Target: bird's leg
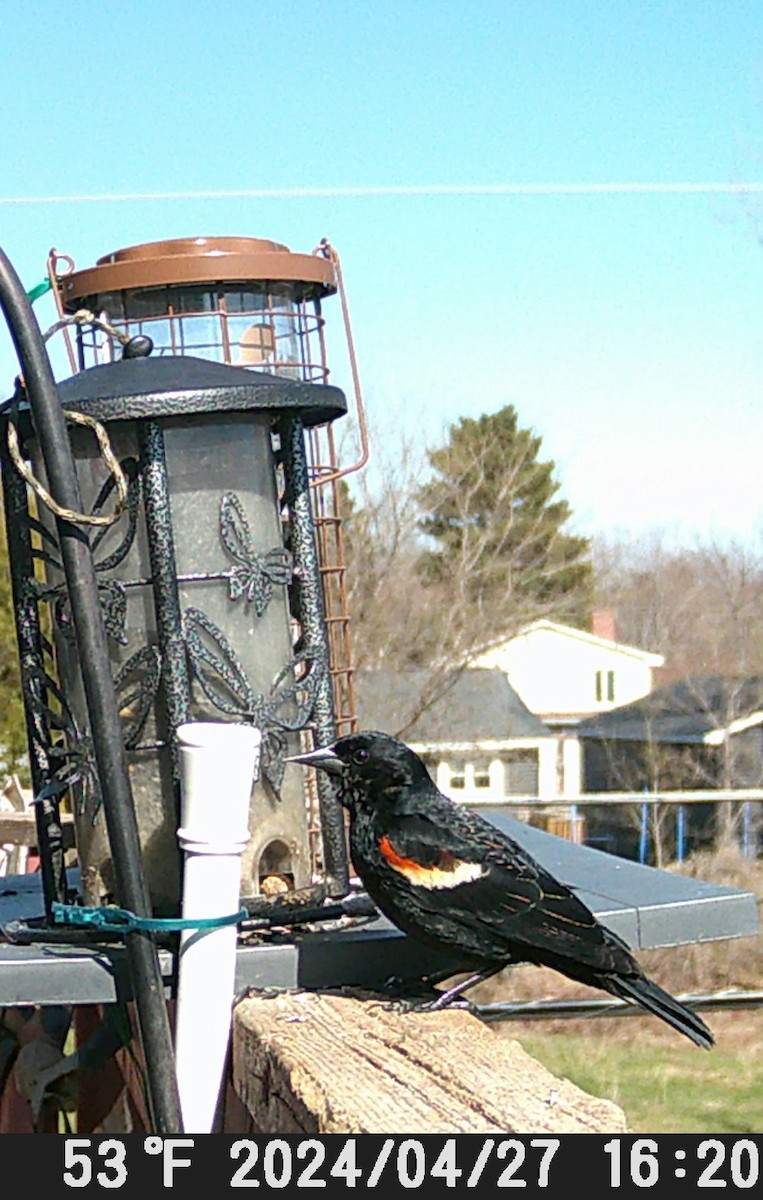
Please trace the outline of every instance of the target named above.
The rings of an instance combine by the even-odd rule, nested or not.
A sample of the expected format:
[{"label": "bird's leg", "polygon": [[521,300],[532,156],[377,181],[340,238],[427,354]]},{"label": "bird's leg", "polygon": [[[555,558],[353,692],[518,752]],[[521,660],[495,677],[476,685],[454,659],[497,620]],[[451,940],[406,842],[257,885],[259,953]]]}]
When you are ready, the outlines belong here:
[{"label": "bird's leg", "polygon": [[500,972],[506,964],[502,963],[496,966],[489,967],[474,973],[445,991],[434,1001],[425,1006],[431,1011],[438,1011],[447,1007],[465,991],[480,982],[484,981]]},{"label": "bird's leg", "polygon": [[[473,973],[446,991],[436,994],[435,999],[425,999],[420,996],[394,999],[383,1006],[391,1011],[404,1012],[417,1011],[424,1012],[442,1010],[454,1003],[465,991],[478,983],[491,977],[501,971],[506,964],[502,963]],[[453,968],[427,977],[422,981],[429,989],[436,983],[453,976]],[[470,1007],[468,1001],[464,1001],[466,1008]]]}]

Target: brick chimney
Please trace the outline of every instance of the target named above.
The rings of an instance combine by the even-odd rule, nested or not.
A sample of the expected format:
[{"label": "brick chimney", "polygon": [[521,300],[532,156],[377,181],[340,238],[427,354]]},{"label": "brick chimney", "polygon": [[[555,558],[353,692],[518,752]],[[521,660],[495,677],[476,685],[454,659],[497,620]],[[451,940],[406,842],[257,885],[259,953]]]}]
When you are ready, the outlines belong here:
[{"label": "brick chimney", "polygon": [[616,621],[614,609],[606,608],[593,609],[592,618],[592,633],[596,636],[613,642],[617,641]]}]

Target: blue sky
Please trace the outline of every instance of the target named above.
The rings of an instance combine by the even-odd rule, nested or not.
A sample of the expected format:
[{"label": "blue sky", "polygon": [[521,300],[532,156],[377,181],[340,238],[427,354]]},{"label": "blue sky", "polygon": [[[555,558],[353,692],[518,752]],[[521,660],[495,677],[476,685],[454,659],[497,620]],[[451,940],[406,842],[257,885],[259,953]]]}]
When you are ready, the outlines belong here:
[{"label": "blue sky", "polygon": [[[404,436],[422,448],[443,442],[448,423],[514,403],[522,421],[540,433],[581,532],[666,528],[685,541],[716,534],[759,546],[763,525],[763,192],[745,194],[743,182],[763,184],[763,7],[758,0],[514,0],[264,3],[133,2],[93,7],[36,2],[3,7],[0,140],[0,243],[28,287],[42,279],[52,245],[85,267],[107,251],[156,237],[224,234],[270,237],[306,253],[327,236],[341,256],[377,463],[395,456]],[[336,383],[350,390],[338,300],[326,304]],[[564,185],[697,184],[697,191],[563,191]],[[8,395],[17,365],[5,329],[0,330],[0,372]],[[55,197],[158,194],[185,198],[53,203]],[[322,192],[197,199],[188,192]],[[549,191],[479,193],[491,186],[547,185]],[[55,318],[49,297],[35,306],[43,329]]]}]

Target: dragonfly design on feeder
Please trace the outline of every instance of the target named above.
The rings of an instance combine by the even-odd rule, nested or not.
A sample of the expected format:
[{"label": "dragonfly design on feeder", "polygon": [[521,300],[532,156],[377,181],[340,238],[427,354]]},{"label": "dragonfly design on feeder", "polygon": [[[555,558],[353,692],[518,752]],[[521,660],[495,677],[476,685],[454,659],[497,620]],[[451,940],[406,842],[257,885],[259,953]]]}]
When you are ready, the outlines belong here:
[{"label": "dragonfly design on feeder", "polygon": [[293,567],[291,556],[285,547],[276,547],[262,554],[255,549],[248,522],[240,501],[234,492],[227,492],[222,498],[220,510],[220,529],[223,542],[230,553],[240,564],[229,572],[229,593],[231,601],[243,597],[252,604],[258,617],[263,616],[271,599],[274,586],[286,586],[292,581]]}]

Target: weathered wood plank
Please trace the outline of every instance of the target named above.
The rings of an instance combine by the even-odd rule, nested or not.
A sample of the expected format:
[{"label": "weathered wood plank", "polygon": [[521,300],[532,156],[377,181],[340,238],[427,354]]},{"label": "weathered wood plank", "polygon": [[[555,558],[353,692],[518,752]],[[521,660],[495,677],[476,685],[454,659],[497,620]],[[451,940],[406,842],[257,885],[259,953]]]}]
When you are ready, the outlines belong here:
[{"label": "weathered wood plank", "polygon": [[382,1001],[345,994],[293,992],[244,1000],[235,1008],[233,1026],[233,1087],[251,1115],[257,1133],[467,1133],[471,1132],[580,1133],[625,1132],[625,1116],[615,1104],[587,1095],[570,1082],[554,1076],[513,1041],[502,1037],[465,1010],[401,1013],[388,1010]]}]

